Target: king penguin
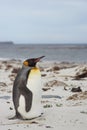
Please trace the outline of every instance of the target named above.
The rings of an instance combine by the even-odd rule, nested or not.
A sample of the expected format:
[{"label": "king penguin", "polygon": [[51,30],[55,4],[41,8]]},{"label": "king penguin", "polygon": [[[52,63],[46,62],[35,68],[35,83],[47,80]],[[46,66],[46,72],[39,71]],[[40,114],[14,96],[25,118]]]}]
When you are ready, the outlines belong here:
[{"label": "king penguin", "polygon": [[22,67],[18,73],[15,79],[13,87],[13,102],[15,110],[16,113],[15,118],[24,119],[32,119],[40,116],[42,112],[41,101],[41,89],[42,91],[41,84],[42,84],[41,81],[41,74],[39,68],[36,67],[37,62],[38,62],[45,56],[40,56],[42,57],[36,58],[28,59],[23,62],[23,66]]}]

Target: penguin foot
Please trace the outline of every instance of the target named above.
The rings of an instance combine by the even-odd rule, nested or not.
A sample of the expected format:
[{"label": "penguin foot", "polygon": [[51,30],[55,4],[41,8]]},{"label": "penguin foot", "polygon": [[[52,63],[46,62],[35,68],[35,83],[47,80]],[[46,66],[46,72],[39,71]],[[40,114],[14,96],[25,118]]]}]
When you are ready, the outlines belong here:
[{"label": "penguin foot", "polygon": [[14,117],[8,118],[10,120],[18,119],[17,118],[16,114]]},{"label": "penguin foot", "polygon": [[23,118],[22,117],[18,117],[16,114],[15,116],[7,119],[12,120],[18,119],[23,120]]},{"label": "penguin foot", "polygon": [[10,118],[9,119],[9,120],[20,119],[22,120],[23,119],[21,115],[17,112],[16,111],[16,115]]}]

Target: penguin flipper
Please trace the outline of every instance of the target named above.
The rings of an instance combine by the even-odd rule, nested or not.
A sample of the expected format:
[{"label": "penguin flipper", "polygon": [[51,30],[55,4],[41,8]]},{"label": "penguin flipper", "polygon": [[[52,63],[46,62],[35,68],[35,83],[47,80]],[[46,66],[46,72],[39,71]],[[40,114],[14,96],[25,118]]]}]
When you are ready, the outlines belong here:
[{"label": "penguin flipper", "polygon": [[25,86],[26,87],[20,88],[21,93],[25,98],[25,109],[27,113],[31,108],[32,104],[32,97],[33,95],[31,91]]}]

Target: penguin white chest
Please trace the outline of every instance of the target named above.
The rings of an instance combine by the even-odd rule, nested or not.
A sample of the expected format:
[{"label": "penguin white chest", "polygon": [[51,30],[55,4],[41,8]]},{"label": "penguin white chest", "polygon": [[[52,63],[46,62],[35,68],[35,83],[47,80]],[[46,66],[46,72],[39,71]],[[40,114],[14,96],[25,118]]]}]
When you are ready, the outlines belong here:
[{"label": "penguin white chest", "polygon": [[31,115],[34,115],[36,117],[40,115],[41,115],[42,111],[41,102],[41,92],[42,90],[41,85],[42,87],[41,82],[41,75],[39,69],[35,68],[33,69],[32,69],[28,78],[27,87],[32,93],[33,96],[32,101],[32,105],[31,109],[29,113],[31,113]]}]

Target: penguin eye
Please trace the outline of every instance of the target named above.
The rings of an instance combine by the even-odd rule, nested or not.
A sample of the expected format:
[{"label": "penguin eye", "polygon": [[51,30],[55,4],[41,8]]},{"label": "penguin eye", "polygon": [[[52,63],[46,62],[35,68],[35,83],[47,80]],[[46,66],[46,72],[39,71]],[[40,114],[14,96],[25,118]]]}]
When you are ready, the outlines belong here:
[{"label": "penguin eye", "polygon": [[28,61],[24,61],[23,63],[25,66],[29,66],[29,65]]}]

